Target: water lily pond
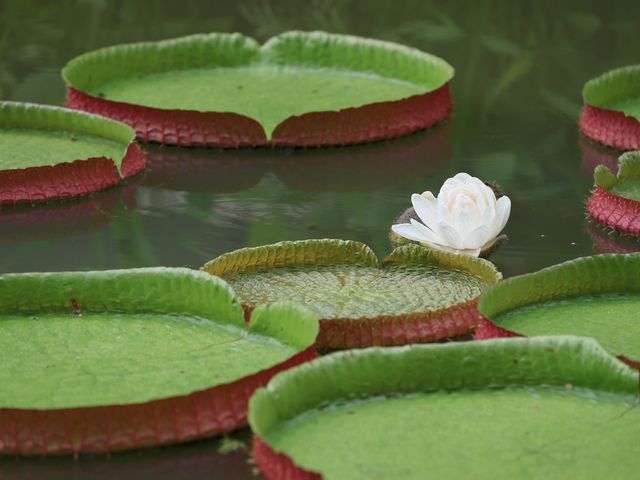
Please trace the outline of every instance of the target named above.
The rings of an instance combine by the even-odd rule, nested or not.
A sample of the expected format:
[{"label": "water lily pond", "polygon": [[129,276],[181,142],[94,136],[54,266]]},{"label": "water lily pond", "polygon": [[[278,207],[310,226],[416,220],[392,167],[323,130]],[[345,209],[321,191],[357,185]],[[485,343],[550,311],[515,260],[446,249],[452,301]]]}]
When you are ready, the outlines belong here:
[{"label": "water lily pond", "polygon": [[[285,240],[336,238],[363,242],[381,259],[392,251],[389,226],[411,205],[411,193],[437,192],[444,181],[461,171],[496,183],[511,202],[511,215],[504,231],[510,239],[490,259],[507,278],[594,253],[640,251],[640,242],[608,235],[585,219],[585,203],[593,186],[593,169],[602,162],[616,172],[618,152],[597,146],[580,135],[577,124],[582,106],[581,89],[587,80],[613,68],[639,63],[637,48],[640,6],[636,0],[622,2],[614,8],[598,0],[567,2],[540,1],[527,6],[511,1],[473,2],[323,0],[310,2],[304,10],[293,0],[239,0],[234,2],[89,0],[4,0],[0,5],[0,99],[63,105],[66,91],[59,71],[71,58],[96,48],[127,42],[163,39],[204,32],[241,32],[262,42],[286,30],[319,30],[377,38],[415,47],[443,58],[456,69],[451,84],[453,115],[437,127],[399,138],[365,145],[314,149],[270,148],[231,150],[142,145],[148,154],[147,170],[122,184],[85,198],[32,207],[22,206],[0,209],[0,273],[78,271],[164,266],[197,268],[221,254],[245,247],[257,247]],[[246,428],[223,438],[106,456],[90,455],[79,458],[0,458],[0,478],[126,478],[259,479],[250,456],[251,433]]]}]

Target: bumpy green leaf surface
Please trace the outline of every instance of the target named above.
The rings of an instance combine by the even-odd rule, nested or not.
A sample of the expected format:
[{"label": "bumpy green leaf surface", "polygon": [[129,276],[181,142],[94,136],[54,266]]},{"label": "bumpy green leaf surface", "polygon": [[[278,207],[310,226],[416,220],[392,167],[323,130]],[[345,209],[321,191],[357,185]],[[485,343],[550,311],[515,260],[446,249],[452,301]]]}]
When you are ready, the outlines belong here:
[{"label": "bumpy green leaf surface", "polygon": [[119,169],[128,145],[134,138],[134,131],[123,124],[95,116],[55,107],[13,102],[0,102],[0,170],[11,169],[19,169],[43,166],[52,166],[60,163],[99,157],[105,157],[112,160]]},{"label": "bumpy green leaf surface", "polygon": [[67,83],[90,94],[111,100],[157,108],[238,113],[256,119],[269,137],[277,125],[291,116],[316,111],[331,111],[378,102],[391,101],[429,92],[441,86],[453,76],[453,69],[441,59],[406,47],[379,41],[320,33],[289,32],[273,38],[261,47],[254,40],[235,34],[199,35],[161,42],[118,46],[92,52],[72,60],[62,72]]},{"label": "bumpy green leaf surface", "polygon": [[616,177],[605,165],[598,165],[594,172],[594,178],[595,184],[610,192],[615,195],[630,199],[636,201],[640,201],[640,152],[635,151],[625,153],[618,158],[618,172]]},{"label": "bumpy green leaf surface", "polygon": [[256,310],[249,329],[245,329],[242,310],[225,283],[208,275],[184,269],[142,269],[106,272],[0,275],[0,379],[0,407],[46,409],[134,403],[186,394],[234,381],[280,363],[312,344],[317,333],[317,321],[310,312],[290,304],[279,304]]},{"label": "bumpy green leaf surface", "polygon": [[602,75],[586,83],[583,92],[583,96],[586,103],[593,106],[622,112],[626,115],[635,118],[640,121],[640,65],[636,65],[613,70]]},{"label": "bumpy green leaf surface", "polygon": [[604,255],[582,258],[542,270],[538,272],[509,279],[491,288],[482,295],[479,302],[479,311],[500,326],[525,335],[540,335],[573,334],[593,337],[613,353],[634,358],[640,356],[640,318],[638,312],[640,308],[640,254],[624,255]]},{"label": "bumpy green leaf surface", "polygon": [[640,466],[640,447],[636,439],[640,423],[638,374],[609,355],[593,340],[574,337],[547,337],[532,339],[511,339],[366,350],[333,354],[277,376],[251,399],[249,417],[252,428],[274,450],[286,455],[303,468],[321,473],[326,480],[386,478],[402,479],[443,478],[554,478],[632,478]]},{"label": "bumpy green leaf surface", "polygon": [[[284,242],[270,246],[241,250],[224,255],[206,265],[204,269],[210,273],[221,276],[230,284],[241,302],[252,306],[277,301],[288,300],[308,306],[322,319],[371,317],[431,311],[466,302],[477,296],[489,285],[497,281],[498,274],[490,263],[483,260],[437,252],[413,245],[400,247],[379,266],[374,253],[361,243],[335,240],[315,240],[299,242]],[[318,258],[317,252],[324,252]]]}]

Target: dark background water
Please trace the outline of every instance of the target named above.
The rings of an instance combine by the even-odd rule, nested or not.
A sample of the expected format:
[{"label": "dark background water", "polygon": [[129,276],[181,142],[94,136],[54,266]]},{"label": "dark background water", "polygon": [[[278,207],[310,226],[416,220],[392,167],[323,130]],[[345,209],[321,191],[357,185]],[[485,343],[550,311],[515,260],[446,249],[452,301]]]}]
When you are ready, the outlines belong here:
[{"label": "dark background water", "polygon": [[[587,226],[583,205],[592,184],[591,171],[598,161],[614,162],[615,152],[600,150],[581,139],[577,127],[583,82],[609,69],[639,62],[640,1],[605,2],[598,0],[520,2],[516,1],[336,0],[135,1],[131,0],[0,0],[0,98],[62,105],[65,93],[58,71],[72,56],[102,46],[131,41],[161,39],[198,32],[241,31],[262,41],[284,30],[297,29],[350,33],[400,42],[442,56],[457,69],[452,85],[454,115],[439,128],[400,139],[366,146],[312,150],[274,150],[224,151],[150,147],[150,169],[127,184],[83,200],[35,208],[0,210],[0,272],[79,270],[167,265],[196,267],[225,251],[289,239],[335,237],[364,241],[382,255],[389,253],[388,229],[394,218],[409,205],[410,193],[438,189],[445,179],[461,170],[499,184],[512,201],[512,215],[506,231],[511,241],[492,258],[506,276],[528,272],[565,260],[601,251],[640,249],[639,245],[612,239]],[[204,442],[106,457],[0,460],[0,478],[255,478],[246,453],[218,454],[219,441]]]}]

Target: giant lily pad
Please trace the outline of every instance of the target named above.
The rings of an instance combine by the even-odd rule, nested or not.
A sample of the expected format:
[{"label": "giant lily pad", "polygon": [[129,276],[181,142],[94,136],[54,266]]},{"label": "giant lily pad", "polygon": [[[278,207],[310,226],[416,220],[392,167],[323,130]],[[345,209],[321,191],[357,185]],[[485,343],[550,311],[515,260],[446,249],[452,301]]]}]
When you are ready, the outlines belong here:
[{"label": "giant lily pad", "polygon": [[241,308],[227,285],[218,279],[194,270],[153,268],[147,269],[81,273],[15,274],[0,276],[0,454],[35,454],[110,451],[183,441],[224,432],[245,425],[247,401],[254,390],[278,371],[311,358],[315,355],[312,345],[318,330],[317,321],[310,312],[294,305],[282,304],[256,309],[246,328]]},{"label": "giant lily pad", "polygon": [[465,342],[365,350],[335,353],[274,377],[265,389],[260,389],[250,401],[249,422],[255,434],[254,460],[267,479],[304,479],[349,480],[381,478],[404,480],[431,478],[517,479],[552,478],[634,478],[640,468],[638,373],[606,353],[594,340],[575,337],[546,337],[534,339],[501,339],[484,342]]},{"label": "giant lily pad", "polygon": [[594,172],[594,178],[596,187],[592,193],[587,203],[587,212],[595,220],[602,225],[611,229],[622,233],[640,237],[640,152],[628,152],[618,158],[618,172],[616,177],[606,165],[599,165]]},{"label": "giant lily pad", "polygon": [[140,172],[145,167],[145,156],[133,141],[135,132],[125,125],[96,116],[56,107],[12,102],[0,102],[0,205],[22,203],[33,203],[84,195],[115,185],[125,178]]},{"label": "giant lily pad", "polygon": [[225,254],[207,263],[202,269],[226,280],[232,287],[248,313],[258,305],[277,301],[290,300],[308,307],[321,319],[318,346],[335,349],[434,341],[466,334],[477,322],[476,299],[482,291],[499,280],[501,275],[490,262],[470,256],[449,254],[413,245],[404,246],[395,250],[380,263],[372,250],[359,242],[326,239],[288,242],[254,248],[248,248]]},{"label": "giant lily pad", "polygon": [[475,334],[480,339],[501,336],[524,335],[528,336],[573,334],[592,337],[599,341],[606,349],[635,365],[639,366],[633,359],[640,360],[640,320],[638,316],[640,305],[640,254],[619,255],[611,254],[580,258],[550,267],[531,274],[510,278],[486,291],[479,300],[478,309],[485,318]]},{"label": "giant lily pad", "polygon": [[313,146],[359,143],[394,137],[428,127],[442,120],[450,113],[451,105],[448,84],[454,70],[442,59],[410,48],[382,41],[318,32],[287,32],[272,38],[261,46],[253,39],[237,34],[216,33],[190,36],[172,40],[109,47],[85,54],[70,61],[62,72],[69,89],[68,106],[105,115],[128,123],[136,129],[139,139],[169,144],[235,147],[250,145]]},{"label": "giant lily pad", "polygon": [[612,147],[624,150],[635,150],[640,149],[640,65],[636,65],[612,70],[586,83],[583,90],[584,108],[580,121],[580,128],[583,134],[596,142]]}]

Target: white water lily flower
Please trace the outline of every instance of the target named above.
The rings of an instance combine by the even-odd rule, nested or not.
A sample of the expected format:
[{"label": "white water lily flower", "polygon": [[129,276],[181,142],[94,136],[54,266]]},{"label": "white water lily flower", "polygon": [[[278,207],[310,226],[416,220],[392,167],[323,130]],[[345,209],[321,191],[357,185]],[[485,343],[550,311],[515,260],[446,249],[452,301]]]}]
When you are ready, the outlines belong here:
[{"label": "white water lily flower", "polygon": [[412,219],[410,223],[392,225],[393,232],[405,238],[415,241],[432,248],[449,252],[478,256],[484,247],[488,247],[500,233],[506,224],[510,215],[511,201],[506,195],[497,200],[493,190],[477,178],[464,173],[458,173],[454,177],[447,179],[441,188],[437,198],[429,191],[420,194],[413,194],[411,200],[416,213],[422,223]]}]

